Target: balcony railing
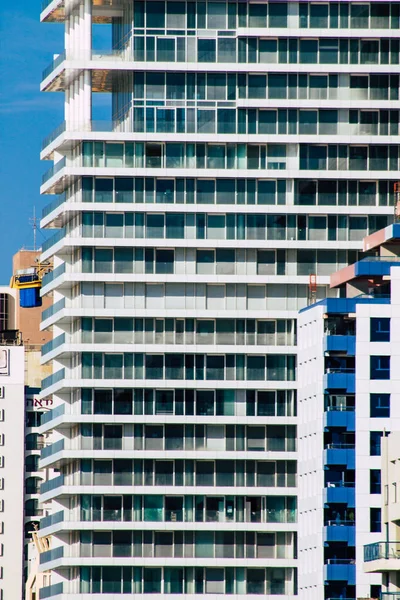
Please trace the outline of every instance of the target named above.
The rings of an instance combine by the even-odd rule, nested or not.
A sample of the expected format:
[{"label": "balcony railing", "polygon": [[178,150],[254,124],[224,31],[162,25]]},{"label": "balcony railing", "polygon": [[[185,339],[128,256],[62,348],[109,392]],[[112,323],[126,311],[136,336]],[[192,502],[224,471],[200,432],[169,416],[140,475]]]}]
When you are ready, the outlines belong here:
[{"label": "balcony railing", "polygon": [[330,367],[326,368],[326,374],[340,373],[344,373],[349,374],[355,373],[355,367],[350,368],[336,367]]},{"label": "balcony railing", "polygon": [[54,59],[51,62],[42,73],[42,80],[45,80],[66,58],[66,52],[63,52]]},{"label": "balcony railing", "polygon": [[44,184],[60,171],[66,166],[66,157],[64,157],[54,165],[47,171],[43,174],[42,179],[42,184]]},{"label": "balcony railing", "polygon": [[47,412],[43,413],[41,421],[42,425],[47,423],[56,418],[63,415],[65,412],[65,406],[66,405],[62,404]]},{"label": "balcony railing", "polygon": [[44,600],[47,598],[62,594],[63,592],[63,585],[62,583],[58,583],[53,585],[41,588],[39,591],[39,600]]},{"label": "balcony railing", "polygon": [[54,454],[63,450],[64,450],[64,439],[61,439],[54,443],[43,448],[41,452],[41,459],[43,459],[53,455]]},{"label": "balcony railing", "polygon": [[400,559],[400,542],[378,542],[370,544],[364,546],[364,562],[368,562],[383,559]]},{"label": "balcony railing", "polygon": [[328,403],[325,410],[328,412],[354,412],[355,410],[355,406],[337,405],[329,405]]},{"label": "balcony railing", "polygon": [[332,444],[327,444],[325,447],[325,449],[355,449],[355,444],[339,443],[330,443]]},{"label": "balcony railing", "polygon": [[40,564],[41,564],[55,560],[59,558],[62,558],[64,554],[64,548],[63,546],[59,546],[59,547],[49,550],[40,554]]},{"label": "balcony railing", "polygon": [[355,488],[355,484],[354,482],[350,482],[339,481],[335,482],[327,482],[325,486],[327,488]]},{"label": "balcony railing", "polygon": [[400,257],[398,256],[368,256],[364,258],[356,262],[362,263],[369,262],[400,262]]},{"label": "balcony railing", "polygon": [[[42,322],[53,316],[55,314],[61,310],[65,308],[65,298],[63,298],[57,302],[46,309],[42,312]],[[42,346],[42,350],[43,352],[43,348]]]},{"label": "balcony railing", "polygon": [[66,269],[65,263],[63,263],[57,267],[52,271],[46,274],[43,278],[42,283],[42,287],[44,287],[50,283],[58,277],[65,273],[65,269]]},{"label": "balcony railing", "polygon": [[336,526],[355,526],[355,521],[338,519],[334,519],[336,520],[329,520],[324,523],[326,527],[327,526],[333,527]]},{"label": "balcony railing", "polygon": [[45,148],[50,144],[60,135],[66,131],[66,122],[62,122],[59,126],[52,131],[48,136],[43,139],[42,144],[42,150]]},{"label": "balcony railing", "polygon": [[53,490],[60,486],[64,485],[64,475],[61,475],[57,477],[49,480],[45,482],[41,485],[40,492],[42,494]]},{"label": "balcony railing", "polygon": [[59,511],[46,517],[40,520],[40,529],[43,529],[48,527],[52,525],[58,524],[64,520],[64,511]]},{"label": "balcony railing", "polygon": [[42,380],[41,385],[41,387],[42,391],[47,388],[63,379],[65,375],[65,369],[63,368]]},{"label": "balcony railing", "polygon": [[61,205],[66,201],[66,194],[64,193],[58,196],[55,200],[45,206],[42,211],[42,218],[44,218]]},{"label": "balcony railing", "polygon": [[44,242],[42,245],[42,252],[44,252],[48,250],[54,245],[60,241],[65,237],[66,233],[66,232],[65,228],[63,228],[58,231]]},{"label": "balcony railing", "polygon": [[43,345],[41,349],[41,356],[43,356],[48,353],[59,347],[63,344],[65,343],[65,333],[63,333],[52,340]]},{"label": "balcony railing", "polygon": [[328,559],[326,562],[326,564],[333,565],[337,565],[335,564],[342,565],[355,565],[356,563],[355,559],[345,558],[340,559],[338,558],[334,558],[332,559]]}]

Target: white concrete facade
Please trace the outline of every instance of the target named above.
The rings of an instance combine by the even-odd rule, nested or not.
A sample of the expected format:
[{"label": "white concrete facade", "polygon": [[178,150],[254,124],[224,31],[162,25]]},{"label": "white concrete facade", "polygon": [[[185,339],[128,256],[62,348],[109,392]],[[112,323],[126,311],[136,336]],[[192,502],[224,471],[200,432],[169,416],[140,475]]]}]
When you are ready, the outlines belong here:
[{"label": "white concrete facade", "polygon": [[[374,598],[378,595],[371,592],[382,585],[382,577],[375,563],[364,563],[364,546],[382,541],[386,538],[385,518],[380,512],[383,501],[384,482],[380,483],[380,474],[384,466],[380,451],[375,451],[376,436],[399,430],[400,418],[397,363],[398,364],[400,322],[398,315],[400,269],[393,265],[390,270],[390,299],[364,298],[364,301],[351,298],[323,302],[302,312],[299,318],[298,342],[299,460],[299,597],[318,600],[323,597],[325,584],[322,565],[348,566],[348,580],[355,585],[356,597]],[[331,369],[327,362],[334,353],[330,352],[326,341],[338,336],[329,329],[329,318],[343,318],[355,337],[354,352],[349,351],[347,358],[354,356],[354,368]],[[355,434],[350,444],[332,442],[326,436],[336,428],[343,435],[345,415],[354,411],[354,424],[347,429]],[[390,319],[390,341],[372,341],[371,319]],[[390,379],[373,378],[372,367],[373,357],[390,357]],[[348,547],[354,547],[354,553],[350,550],[340,558],[340,551],[331,559],[327,559],[327,546],[336,540],[344,543],[343,533],[347,529]],[[390,410],[374,413],[373,398],[381,395],[390,400]],[[335,465],[348,464],[340,480],[329,480],[329,469]],[[331,374],[341,374],[347,377],[346,383],[337,389],[328,382]],[[343,452],[347,448],[344,464],[338,455],[329,457],[328,452]],[[380,525],[374,528],[374,511],[378,511]],[[335,530],[343,537],[327,538]],[[327,408],[327,403],[334,397],[337,404]],[[347,490],[349,498],[337,498]],[[374,473],[378,474],[379,484],[375,485]],[[340,416],[336,422],[331,418],[331,414]],[[335,515],[328,511],[335,508]]]},{"label": "white concrete facade", "polygon": [[3,597],[18,600],[23,596],[23,553],[24,531],[24,427],[25,407],[24,384],[24,348],[20,346],[16,347],[1,346],[0,351],[0,432],[0,526],[1,530],[0,539],[1,548],[0,561],[0,589]]},{"label": "white concrete facade", "polygon": [[[42,499],[52,501],[53,516],[44,522],[43,535],[53,533],[52,550],[43,559],[42,570],[52,574],[46,597],[129,593],[137,595],[263,595],[288,599],[297,593],[296,312],[307,305],[309,274],[317,274],[317,298],[338,295],[328,287],[330,273],[356,260],[363,235],[387,224],[391,217],[391,181],[399,169],[394,154],[375,163],[372,147],[396,142],[397,95],[396,10],[377,18],[378,1],[369,3],[367,20],[346,2],[336,16],[334,7],[317,23],[320,2],[174,3],[52,0],[42,12],[42,21],[62,21],[65,26],[65,51],[44,71],[42,90],[65,92],[65,122],[43,143],[42,158],[55,161],[43,179],[42,194],[62,194],[44,209],[42,227],[62,229],[43,246],[43,257],[54,259],[54,272],[43,281],[43,294],[54,292],[54,307],[44,315],[43,328],[53,328],[54,340],[43,355],[43,362],[53,362],[53,376],[43,382],[42,398],[53,397],[55,408],[40,431],[55,430],[55,445],[42,454],[41,467],[60,469],[60,476],[44,484]],[[110,92],[113,112],[109,124],[92,121],[92,93]],[[94,27],[112,25],[114,46],[101,53],[95,47]],[[324,50],[331,41],[342,48],[342,60],[328,63]],[[371,47],[371,64],[364,57],[371,30],[379,45]],[[389,66],[383,56],[387,37],[392,52]],[[318,599],[324,600],[322,566]],[[389,132],[385,110],[394,111]],[[380,95],[376,97],[376,76],[380,76]],[[311,28],[314,46],[307,47]]]}]

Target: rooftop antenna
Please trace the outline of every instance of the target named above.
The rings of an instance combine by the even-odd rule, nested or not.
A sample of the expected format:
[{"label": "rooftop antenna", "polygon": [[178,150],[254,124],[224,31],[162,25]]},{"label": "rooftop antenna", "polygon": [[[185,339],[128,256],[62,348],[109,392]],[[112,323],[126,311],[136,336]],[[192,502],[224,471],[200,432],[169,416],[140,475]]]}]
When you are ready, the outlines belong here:
[{"label": "rooftop antenna", "polygon": [[36,251],[37,249],[37,237],[38,223],[38,219],[36,216],[36,208],[34,205],[33,210],[33,217],[29,217],[29,222],[32,224],[33,232],[34,247],[33,250]]}]

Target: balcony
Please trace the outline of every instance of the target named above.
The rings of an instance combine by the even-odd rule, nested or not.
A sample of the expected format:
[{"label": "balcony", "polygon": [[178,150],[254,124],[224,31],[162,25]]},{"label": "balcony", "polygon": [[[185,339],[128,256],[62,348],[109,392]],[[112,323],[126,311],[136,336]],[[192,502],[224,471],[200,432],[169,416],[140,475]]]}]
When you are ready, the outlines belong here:
[{"label": "balcony", "polygon": [[355,416],[354,407],[350,410],[326,410],[324,414],[324,428],[337,427],[344,428],[348,431],[355,431]]},{"label": "balcony", "polygon": [[[65,304],[66,304],[65,298],[63,298],[57,302],[46,309],[42,312],[42,322],[53,316],[61,310],[65,308]],[[43,354],[43,346],[42,348],[42,356]]]},{"label": "balcony", "polygon": [[57,127],[47,136],[43,139],[42,144],[42,150],[43,150],[61,135],[66,131],[67,125],[66,127],[66,122],[64,121]]},{"label": "balcony", "polygon": [[59,417],[65,414],[65,406],[66,405],[62,404],[49,411],[43,413],[41,421],[41,425],[42,425],[46,424]]},{"label": "balcony", "polygon": [[350,585],[355,585],[355,581],[356,565],[354,559],[329,559],[324,567],[324,581],[346,581]]},{"label": "balcony", "polygon": [[46,217],[57,208],[63,204],[66,200],[66,196],[64,192],[58,196],[54,201],[48,204],[43,208],[42,213],[42,220]]},{"label": "balcony", "polygon": [[41,459],[51,456],[63,450],[64,450],[64,439],[61,439],[54,443],[49,445],[42,449],[41,454]]},{"label": "balcony", "polygon": [[355,393],[355,368],[343,368],[340,367],[336,368],[328,368],[326,373],[324,375],[324,390],[332,390],[337,389],[344,390],[349,393]]},{"label": "balcony", "polygon": [[66,157],[63,157],[62,159],[55,164],[47,171],[43,174],[42,179],[42,186],[46,183],[66,166],[66,161],[67,163]]},{"label": "balcony", "polygon": [[396,591],[398,592],[383,592],[382,591],[380,600],[400,600],[400,591]]},{"label": "balcony", "polygon": [[61,229],[55,233],[44,242],[43,241],[42,248],[42,253],[44,254],[53,246],[62,240],[65,236],[65,229]]},{"label": "balcony", "polygon": [[64,520],[64,511],[59,511],[57,512],[52,514],[40,520],[40,528],[41,530],[61,522]]},{"label": "balcony", "polygon": [[52,340],[43,345],[41,349],[41,355],[42,357],[56,349],[65,343],[65,333],[63,333]]},{"label": "balcony", "polygon": [[355,269],[355,277],[366,276],[389,276],[391,267],[394,266],[399,265],[400,261],[400,257],[392,256],[369,256],[355,263],[354,267]]},{"label": "balcony", "polygon": [[48,273],[43,277],[42,284],[42,288],[43,288],[65,273],[66,268],[65,263],[63,263]]},{"label": "balcony", "polygon": [[329,521],[325,524],[324,528],[324,532],[323,536],[324,542],[331,543],[329,542],[338,543],[344,543],[350,546],[355,546],[355,521],[335,520],[333,521]]},{"label": "balcony", "polygon": [[326,448],[324,450],[324,464],[328,466],[341,465],[345,465],[349,469],[355,469],[355,446],[351,444],[331,444]]},{"label": "balcony", "polygon": [[45,482],[41,485],[40,492],[41,494],[45,494],[45,493],[53,490],[64,485],[64,475],[61,475],[57,477],[49,480]]},{"label": "balcony", "polygon": [[57,383],[62,380],[65,376],[65,369],[63,368],[42,380],[41,384],[41,388],[42,392],[46,389]]},{"label": "balcony", "polygon": [[354,484],[346,484],[341,482],[336,484],[331,484],[324,489],[324,504],[345,504],[349,507],[355,507],[355,489]]},{"label": "balcony", "polygon": [[364,546],[364,571],[370,573],[388,571],[400,571],[400,542],[380,542],[369,544]]},{"label": "balcony", "polygon": [[53,597],[58,595],[63,594],[63,585],[62,583],[58,583],[53,585],[41,588],[39,591],[39,600],[44,600],[47,598]]},{"label": "balcony", "polygon": [[40,554],[40,563],[41,565],[47,562],[53,561],[57,559],[62,558],[64,554],[64,548],[63,546],[59,546],[59,547],[49,550]]},{"label": "balcony", "polygon": [[[42,84],[51,77],[51,79],[43,89],[47,89],[51,84],[51,90],[56,90],[61,89],[62,81],[58,81],[54,82],[57,76],[61,74],[63,70],[62,65],[66,58],[66,52],[64,51],[51,61],[49,65],[43,70],[42,75]],[[57,80],[63,80],[63,77],[58,77]]]},{"label": "balcony", "polygon": [[353,335],[326,335],[324,338],[324,343],[323,348],[324,352],[344,352],[350,356],[355,356],[355,347],[356,337]]}]

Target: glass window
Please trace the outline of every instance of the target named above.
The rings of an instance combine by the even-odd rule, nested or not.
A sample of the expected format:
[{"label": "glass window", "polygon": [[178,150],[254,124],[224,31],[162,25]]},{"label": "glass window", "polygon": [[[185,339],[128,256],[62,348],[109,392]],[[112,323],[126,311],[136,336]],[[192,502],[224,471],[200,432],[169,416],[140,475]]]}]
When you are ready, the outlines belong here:
[{"label": "glass window", "polygon": [[[216,39],[198,39],[198,62],[216,62]],[[209,6],[212,4],[210,2]]]},{"label": "glass window", "polygon": [[370,356],[370,378],[373,380],[386,380],[390,379],[390,356]]},{"label": "glass window", "polygon": [[227,8],[227,4],[224,2],[207,2],[208,14],[208,29],[226,29]]},{"label": "glass window", "polygon": [[379,469],[370,469],[370,494],[380,494],[381,492],[381,470]]},{"label": "glass window", "polygon": [[146,24],[147,28],[165,28],[165,2],[155,1],[153,2],[147,3],[146,9]]},{"label": "glass window", "polygon": [[390,417],[390,394],[370,394],[370,416],[376,418],[381,418]]},{"label": "glass window", "polygon": [[318,63],[318,40],[300,40],[300,64],[314,64]]},{"label": "glass window", "polygon": [[370,431],[370,456],[381,456],[381,440],[383,436],[383,431]]},{"label": "glass window", "polygon": [[375,533],[381,532],[381,509],[379,508],[370,508],[370,532],[377,532]]},{"label": "glass window", "polygon": [[287,28],[288,2],[268,2],[269,15],[269,19],[268,23],[269,27]]},{"label": "glass window", "polygon": [[390,342],[390,318],[370,318],[370,342]]},{"label": "glass window", "polygon": [[113,253],[112,249],[101,249],[97,248],[94,253],[95,257],[95,273],[113,273]]}]

